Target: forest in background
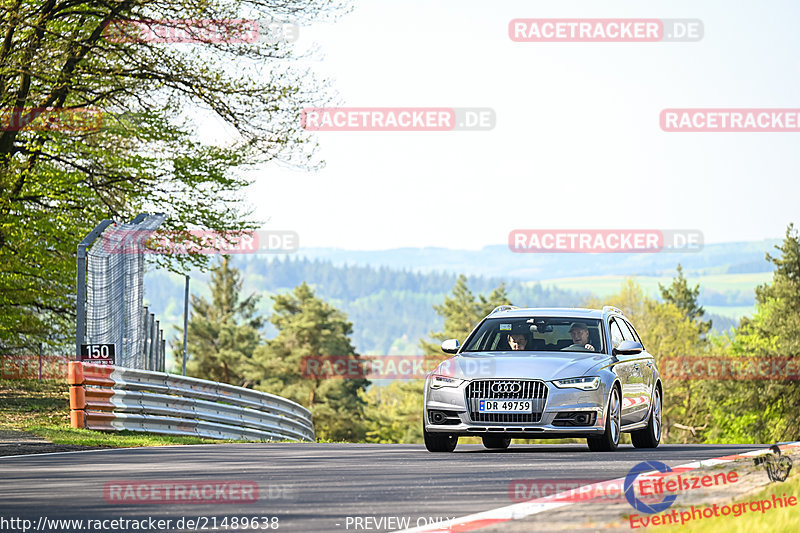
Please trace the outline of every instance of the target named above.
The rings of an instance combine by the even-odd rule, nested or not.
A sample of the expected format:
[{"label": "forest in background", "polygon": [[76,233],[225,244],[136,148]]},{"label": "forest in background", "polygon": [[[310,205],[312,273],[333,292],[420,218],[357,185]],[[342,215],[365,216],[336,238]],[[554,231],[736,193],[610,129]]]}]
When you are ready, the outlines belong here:
[{"label": "forest in background", "polygon": [[[440,304],[459,278],[457,273],[438,271],[422,272],[367,265],[336,265],[327,260],[290,256],[269,261],[257,256],[231,256],[231,264],[242,272],[243,290],[248,293],[255,292],[264,296],[257,305],[263,315],[271,313],[271,295],[286,293],[305,281],[318,295],[344,312],[354,324],[352,342],[360,354],[403,354],[420,353],[418,339],[443,326],[443,318],[434,311],[434,305]],[[477,293],[488,293],[503,282],[510,299],[522,306],[537,307],[578,307],[591,296],[600,294],[591,290],[574,290],[507,277],[467,276],[470,288]],[[163,271],[156,271],[146,276],[146,296],[150,309],[160,319],[168,338],[181,333],[174,326],[182,327],[184,282],[183,277]],[[209,297],[208,275],[194,273],[191,282],[191,293]],[[738,321],[726,316],[708,312],[715,331],[721,333],[737,325]],[[705,305],[719,303],[715,298],[703,298],[708,294],[701,289],[699,300]],[[273,336],[277,331],[268,323],[262,328],[265,336]],[[739,289],[723,293],[727,297],[742,299]],[[750,291],[749,300],[735,302],[754,306],[754,294]]]}]

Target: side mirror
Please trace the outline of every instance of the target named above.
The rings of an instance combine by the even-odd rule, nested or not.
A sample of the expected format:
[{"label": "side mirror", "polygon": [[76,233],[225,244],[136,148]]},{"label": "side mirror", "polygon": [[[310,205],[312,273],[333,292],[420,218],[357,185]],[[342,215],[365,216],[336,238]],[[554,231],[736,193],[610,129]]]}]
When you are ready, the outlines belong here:
[{"label": "side mirror", "polygon": [[456,339],[448,339],[443,342],[441,346],[442,351],[449,354],[453,354],[457,353],[460,347],[459,341]]},{"label": "side mirror", "polygon": [[638,342],[625,340],[620,343],[617,348],[613,348],[613,355],[633,355],[640,354],[644,349],[642,344]]}]

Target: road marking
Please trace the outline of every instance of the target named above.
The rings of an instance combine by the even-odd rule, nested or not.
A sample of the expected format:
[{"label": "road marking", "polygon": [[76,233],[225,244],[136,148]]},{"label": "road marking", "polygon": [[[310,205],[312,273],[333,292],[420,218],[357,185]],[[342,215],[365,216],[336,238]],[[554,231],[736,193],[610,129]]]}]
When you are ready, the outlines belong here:
[{"label": "road marking", "polygon": [[[471,531],[513,520],[518,520],[539,513],[577,503],[573,501],[553,501],[564,499],[584,487],[593,488],[601,488],[612,482],[624,482],[625,476],[612,480],[608,480],[561,492],[557,494],[494,509],[428,525],[398,531],[397,533],[458,532]],[[760,449],[748,452],[692,462],[672,467],[673,472],[682,473],[702,467],[713,466],[730,462],[740,459],[771,453],[769,449]],[[800,447],[800,440],[780,445],[781,450]],[[657,471],[650,471],[640,475],[640,477],[662,474]]]}]

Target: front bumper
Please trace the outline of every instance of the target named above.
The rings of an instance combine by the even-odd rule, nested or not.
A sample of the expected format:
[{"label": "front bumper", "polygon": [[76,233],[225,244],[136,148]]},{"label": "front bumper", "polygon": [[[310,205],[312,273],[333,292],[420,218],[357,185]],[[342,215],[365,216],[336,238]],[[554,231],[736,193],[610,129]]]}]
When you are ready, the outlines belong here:
[{"label": "front bumper", "polygon": [[[426,382],[424,405],[424,425],[427,432],[478,436],[490,434],[516,438],[549,438],[594,436],[603,434],[605,430],[605,410],[608,394],[611,384],[603,382],[597,390],[587,391],[571,388],[558,388],[550,382],[543,382],[547,388],[547,397],[539,422],[479,422],[472,419],[466,394],[468,381],[457,387],[430,388]],[[593,423],[585,425],[558,425],[554,424],[560,412],[563,420],[563,413],[584,413],[593,414]],[[447,418],[440,423],[432,423],[431,412],[445,413]]]}]

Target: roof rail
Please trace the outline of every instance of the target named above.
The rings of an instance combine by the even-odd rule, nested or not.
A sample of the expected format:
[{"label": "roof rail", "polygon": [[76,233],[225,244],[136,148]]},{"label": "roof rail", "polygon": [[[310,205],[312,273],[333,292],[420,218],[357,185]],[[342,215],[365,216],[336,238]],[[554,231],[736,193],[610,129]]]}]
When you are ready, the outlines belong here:
[{"label": "roof rail", "polygon": [[511,305],[500,305],[490,312],[489,315],[495,314],[495,313],[503,311],[515,309],[519,309],[519,307]]},{"label": "roof rail", "polygon": [[608,306],[608,305],[603,307],[603,312],[612,312],[617,314],[624,315],[624,314],[619,308],[612,306]]}]

